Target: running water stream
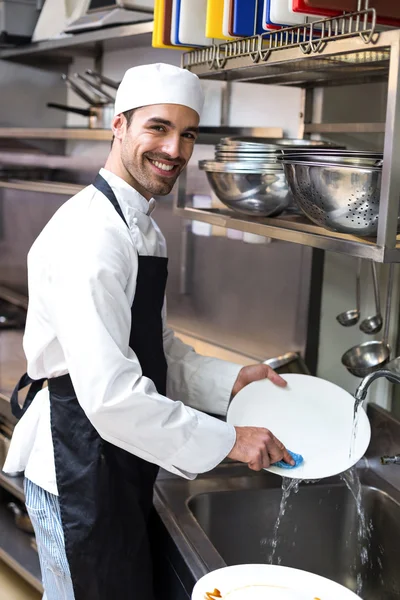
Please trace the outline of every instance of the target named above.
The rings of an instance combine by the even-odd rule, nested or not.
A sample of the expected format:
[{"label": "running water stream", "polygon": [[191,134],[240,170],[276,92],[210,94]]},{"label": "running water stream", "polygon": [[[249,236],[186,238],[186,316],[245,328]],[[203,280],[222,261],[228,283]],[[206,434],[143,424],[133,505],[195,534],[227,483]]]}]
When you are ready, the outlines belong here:
[{"label": "running water stream", "polygon": [[[284,477],[282,479],[282,500],[281,498],[279,513],[275,524],[271,541],[271,546],[272,550],[268,558],[268,564],[274,564],[274,560],[279,536],[279,527],[282,519],[285,514],[289,498],[292,492],[297,493],[299,489],[299,487],[301,480]],[[280,564],[282,559],[278,556],[276,564]]]},{"label": "running water stream", "polygon": [[[363,590],[363,579],[362,572],[371,567],[371,537],[373,530],[372,522],[367,520],[363,503],[362,487],[359,475],[356,467],[354,467],[340,475],[341,480],[344,482],[354,500],[357,514],[356,527],[357,544],[358,550],[357,555],[361,558],[351,565],[355,578],[355,589],[353,589],[358,596],[362,596]],[[279,539],[279,531],[282,520],[286,512],[288,505],[289,499],[292,493],[297,493],[302,480],[293,479],[284,477],[282,480],[282,496],[280,504],[279,511],[271,537],[262,539],[261,544],[270,546],[271,550],[267,558],[267,563],[281,565],[281,559],[277,551]],[[378,558],[378,568],[382,568],[382,563]],[[312,481],[307,481],[304,483],[317,483]]]},{"label": "running water stream", "polygon": [[359,405],[356,401],[354,407],[353,420],[351,437],[350,444],[349,457],[350,461],[353,457],[355,452],[355,444],[357,436],[357,431],[358,427],[359,417],[361,411],[362,403],[359,403]]},{"label": "running water stream", "polygon": [[[363,581],[361,571],[368,567],[372,567],[370,556],[371,546],[371,539],[373,528],[372,521],[367,521],[365,510],[363,504],[362,487],[359,475],[356,468],[354,467],[341,474],[341,479],[346,485],[354,499],[356,506],[358,520],[357,523],[357,543],[361,566],[356,564],[351,566],[357,571],[356,578],[356,594],[361,596],[363,591]],[[378,565],[382,570],[382,563],[378,559]]]},{"label": "running water stream", "polygon": [[[341,480],[345,483],[355,502],[357,514],[357,539],[358,553],[360,557],[360,562],[352,565],[355,574],[356,582],[356,587],[355,592],[359,597],[363,592],[363,582],[362,571],[371,566],[370,562],[371,538],[373,527],[372,522],[367,520],[363,503],[362,487],[359,475],[356,467],[353,467],[340,475]],[[273,530],[271,538],[264,538],[261,543],[270,545],[271,551],[267,559],[268,564],[281,564],[281,557],[276,556],[279,537],[279,530],[281,522],[286,512],[290,495],[298,492],[302,480],[282,477],[282,496],[279,509],[279,513]],[[355,404],[354,411],[349,455],[350,461],[353,457],[355,452],[355,444],[357,436],[358,422],[362,404]],[[382,563],[378,558],[378,565],[382,570]],[[315,483],[310,480],[305,483]]]}]

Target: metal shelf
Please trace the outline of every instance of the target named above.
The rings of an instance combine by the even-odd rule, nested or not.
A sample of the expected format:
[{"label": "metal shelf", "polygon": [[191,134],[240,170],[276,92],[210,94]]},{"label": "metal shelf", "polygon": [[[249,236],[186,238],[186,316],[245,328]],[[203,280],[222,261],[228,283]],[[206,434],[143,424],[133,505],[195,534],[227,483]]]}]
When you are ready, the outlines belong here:
[{"label": "metal shelf", "polygon": [[332,232],[313,224],[304,217],[290,214],[272,218],[254,218],[239,214],[229,210],[215,209],[209,209],[181,208],[176,206],[174,210],[175,214],[187,220],[195,220],[204,222],[224,228],[234,229],[263,236],[282,241],[296,243],[334,252],[370,259],[379,262],[400,262],[400,235],[397,239],[395,250],[379,247],[374,240]]},{"label": "metal shelf", "polygon": [[348,123],[309,123],[304,125],[304,133],[308,134],[321,133],[372,133],[385,133],[385,123]]},{"label": "metal shelf", "polygon": [[[100,141],[111,141],[112,137],[112,130],[104,129],[70,128],[38,128],[16,127],[0,127],[0,139],[50,139]],[[282,137],[283,131],[281,127],[240,127],[220,126],[216,127],[208,126],[202,126],[199,131],[198,144],[215,144],[219,142],[221,137],[238,135],[247,136],[271,137],[275,138]]]},{"label": "metal shelf", "polygon": [[0,59],[8,60],[41,68],[51,67],[71,62],[74,56],[84,56],[95,58],[103,51],[125,49],[150,45],[153,28],[153,21],[149,21],[101,29],[93,31],[61,37],[57,39],[34,43],[0,51]]},{"label": "metal shelf", "polygon": [[37,590],[42,593],[43,589],[41,581],[41,573],[38,555],[31,546],[31,536],[17,528],[14,522],[14,518],[12,514],[4,505],[0,504],[0,558]]},{"label": "metal shelf", "polygon": [[23,485],[23,480],[24,480],[23,476],[11,477],[7,475],[2,471],[0,471],[0,487],[4,488],[10,493],[21,501],[25,503],[25,497]]},{"label": "metal shelf", "polygon": [[83,189],[85,186],[81,185],[57,182],[39,181],[9,180],[0,181],[0,188],[19,190],[29,192],[35,192],[57,194],[66,195],[70,197],[73,196]]},{"label": "metal shelf", "polygon": [[0,127],[0,138],[7,139],[49,139],[74,140],[109,141],[112,139],[112,134],[111,130],[99,129],[73,128],[38,128],[16,127]]}]

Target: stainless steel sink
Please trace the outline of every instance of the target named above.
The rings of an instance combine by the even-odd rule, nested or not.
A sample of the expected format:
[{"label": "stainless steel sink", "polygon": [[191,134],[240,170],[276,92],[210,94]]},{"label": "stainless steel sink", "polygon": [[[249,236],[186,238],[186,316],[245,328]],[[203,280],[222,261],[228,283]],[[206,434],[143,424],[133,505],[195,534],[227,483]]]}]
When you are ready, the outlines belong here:
[{"label": "stainless steel sink", "polygon": [[[278,541],[273,562],[309,571],[326,577],[356,591],[358,576],[362,581],[362,600],[400,600],[400,492],[361,462],[359,472],[366,521],[371,528],[368,562],[364,563],[360,556],[366,542],[358,539],[359,519],[355,500],[343,481],[338,477],[311,484],[302,484],[296,495],[292,492],[278,531]],[[281,477],[267,473],[253,473],[243,466],[225,464],[211,473],[191,482],[166,477],[158,481],[157,488],[158,501],[165,500],[173,514],[172,527],[178,527],[181,534],[181,550],[186,556],[195,579],[214,569],[229,565],[245,563],[270,563],[271,542],[282,496]]]},{"label": "stainless steel sink", "polygon": [[[352,589],[357,590],[357,575],[362,579],[362,596],[364,600],[382,599],[389,600],[400,598],[400,502],[383,489],[384,485],[370,472],[361,470],[362,494],[366,523],[371,529],[368,548],[364,538],[358,539],[360,523],[354,498],[344,483],[340,481],[328,483],[302,485],[297,493],[289,497],[286,511],[281,520],[273,563],[303,569],[326,577]],[[264,489],[250,489],[199,494],[189,499],[188,507],[217,551],[227,565],[246,563],[269,563],[272,550],[272,538],[282,496],[282,489],[271,487],[266,475]],[[368,562],[364,565],[360,551],[368,549]]]},{"label": "stainless steel sink", "polygon": [[[400,600],[400,466],[380,466],[379,455],[399,452],[400,438],[400,422],[378,407],[370,407],[369,412],[373,434],[367,457],[356,466],[362,486],[362,500],[367,524],[371,526],[371,531],[367,562],[360,557],[366,541],[358,539],[359,519],[355,499],[340,477],[325,479],[317,483],[302,484],[296,495],[292,492],[278,531],[278,540],[273,562],[313,572],[335,581],[353,590],[357,590],[357,577],[362,578],[362,600]],[[185,563],[186,591],[189,597],[194,582],[210,571],[229,565],[244,563],[270,563],[271,542],[282,496],[281,477],[264,472],[255,473],[242,464],[226,462],[211,472],[200,476],[195,481],[187,481],[163,472],[157,482],[154,505],[180,556]]]}]

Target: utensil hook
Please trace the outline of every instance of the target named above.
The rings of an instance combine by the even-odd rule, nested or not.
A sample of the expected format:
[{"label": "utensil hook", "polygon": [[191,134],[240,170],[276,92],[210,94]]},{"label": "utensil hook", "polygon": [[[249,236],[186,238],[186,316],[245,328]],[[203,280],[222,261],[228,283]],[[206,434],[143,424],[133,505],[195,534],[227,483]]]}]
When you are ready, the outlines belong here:
[{"label": "utensil hook", "polygon": [[394,265],[395,264],[391,263],[389,268],[389,272],[387,288],[386,308],[385,317],[385,326],[384,331],[383,342],[388,346],[389,329],[391,306],[391,301],[393,285],[394,277]]},{"label": "utensil hook", "polygon": [[359,313],[361,309],[361,277],[362,263],[362,259],[358,258],[357,268],[356,279],[356,308]]},{"label": "utensil hook", "polygon": [[377,274],[376,265],[374,261],[375,260],[371,260],[371,266],[373,282],[374,291],[375,303],[375,311],[377,315],[380,315],[381,311],[380,300],[380,296],[379,291]]}]

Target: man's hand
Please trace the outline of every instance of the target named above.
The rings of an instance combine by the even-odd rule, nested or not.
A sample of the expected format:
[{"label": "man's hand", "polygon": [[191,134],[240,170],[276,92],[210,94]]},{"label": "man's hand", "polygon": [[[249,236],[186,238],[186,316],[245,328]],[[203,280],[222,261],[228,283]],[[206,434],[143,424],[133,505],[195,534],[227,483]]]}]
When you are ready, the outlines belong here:
[{"label": "man's hand", "polygon": [[[269,430],[257,427],[235,427],[236,431],[236,442],[228,457],[241,462],[247,463],[250,469],[257,470],[267,468],[273,463],[283,460],[294,466],[294,462],[284,446]],[[270,367],[264,364],[257,364],[244,367],[240,371],[232,390],[231,398],[234,398],[236,394],[250,383],[264,379],[268,379],[275,384],[281,387],[285,387],[288,383],[281,377]]]},{"label": "man's hand", "polygon": [[227,458],[241,462],[247,463],[250,469],[258,471],[264,468],[268,468],[273,463],[283,460],[293,466],[295,463],[282,443],[267,429],[256,427],[235,427],[236,431],[236,443]]},{"label": "man's hand", "polygon": [[252,382],[264,379],[268,379],[275,384],[281,387],[285,387],[288,383],[270,367],[264,364],[256,364],[243,367],[240,371],[232,390],[231,398],[234,398],[238,392]]}]

